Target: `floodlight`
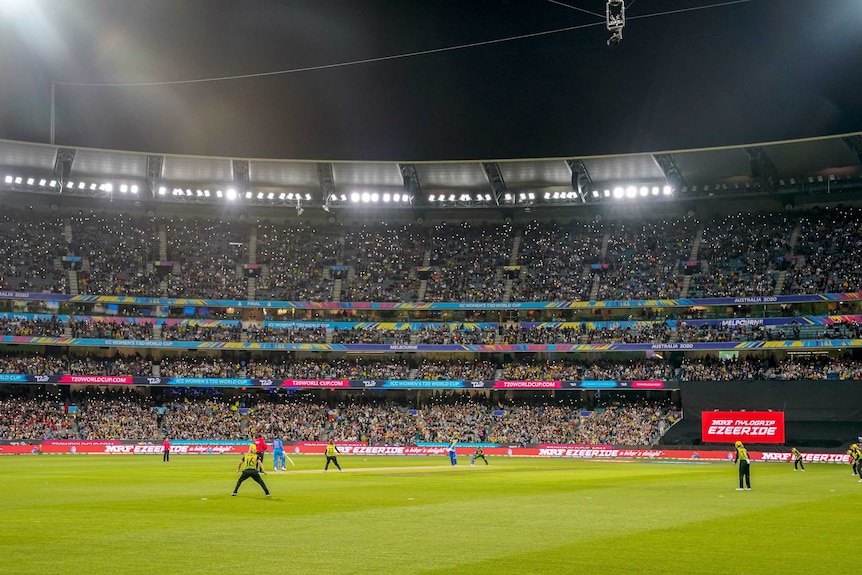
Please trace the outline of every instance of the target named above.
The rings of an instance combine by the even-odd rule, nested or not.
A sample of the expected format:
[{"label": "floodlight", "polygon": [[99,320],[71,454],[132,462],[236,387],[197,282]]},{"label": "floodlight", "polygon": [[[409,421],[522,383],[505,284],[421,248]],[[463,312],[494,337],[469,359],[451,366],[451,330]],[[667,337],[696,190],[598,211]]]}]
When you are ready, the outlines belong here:
[{"label": "floodlight", "polygon": [[360,200],[360,194],[357,192],[352,192],[350,195],[350,201],[354,203],[358,203]]},{"label": "floodlight", "polygon": [[389,193],[384,193],[382,197],[382,201],[386,203],[390,202],[391,197]]},{"label": "floodlight", "polygon": [[374,192],[376,193],[371,193],[371,202],[373,202],[375,203],[379,201],[379,197],[378,193]]},{"label": "floodlight", "polygon": [[[20,184],[22,183],[22,179],[19,175],[19,177],[16,177],[14,181],[15,184]],[[822,179],[821,180],[822,182]]]},{"label": "floodlight", "polygon": [[13,183],[13,178],[11,175],[7,175],[4,180],[6,184],[10,184]]},{"label": "floodlight", "polygon": [[46,184],[46,180],[44,179],[40,179],[39,184],[41,186],[45,186]]},{"label": "floodlight", "polygon": [[671,195],[672,193],[672,189],[671,187],[666,185],[663,189],[663,194],[666,195]]},{"label": "floodlight", "polygon": [[138,186],[133,184],[130,188],[131,193],[136,194],[138,193]]},{"label": "floodlight", "polygon": [[639,188],[639,195],[643,197],[647,196],[649,193],[649,191],[647,187],[643,186]]},{"label": "floodlight", "polygon": [[165,195],[167,191],[165,186],[160,186],[158,192],[159,195]]},{"label": "floodlight", "polygon": [[613,197],[616,198],[621,198],[623,197],[625,192],[623,188],[621,187],[617,187],[613,189]]},{"label": "floodlight", "polygon": [[28,185],[32,186],[35,182],[36,181],[32,178],[28,178],[27,182],[27,186]]},{"label": "floodlight", "polygon": [[368,203],[370,200],[370,194],[367,192],[363,192],[360,197],[361,197],[361,201],[364,203]]}]

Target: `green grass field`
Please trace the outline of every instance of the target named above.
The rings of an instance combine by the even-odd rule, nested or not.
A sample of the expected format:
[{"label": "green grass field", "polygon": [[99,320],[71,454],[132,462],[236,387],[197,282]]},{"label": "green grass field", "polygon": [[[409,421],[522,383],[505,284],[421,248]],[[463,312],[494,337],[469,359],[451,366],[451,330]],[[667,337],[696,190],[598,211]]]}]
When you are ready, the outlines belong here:
[{"label": "green grass field", "polygon": [[862,489],[847,465],[809,464],[806,472],[793,472],[790,464],[754,463],[752,492],[736,492],[736,468],[730,463],[605,462],[562,459],[491,459],[491,465],[448,467],[446,457],[340,457],[345,472],[322,473],[323,456],[293,456],[297,467],[264,477],[274,495],[268,499],[253,481],[245,481],[237,497],[231,497],[239,456],[174,456],[168,465],[158,456],[0,456],[0,574],[174,574],[221,573],[374,574],[531,573],[650,574],[686,573],[709,574],[842,574],[858,572],[858,544],[862,513]]}]

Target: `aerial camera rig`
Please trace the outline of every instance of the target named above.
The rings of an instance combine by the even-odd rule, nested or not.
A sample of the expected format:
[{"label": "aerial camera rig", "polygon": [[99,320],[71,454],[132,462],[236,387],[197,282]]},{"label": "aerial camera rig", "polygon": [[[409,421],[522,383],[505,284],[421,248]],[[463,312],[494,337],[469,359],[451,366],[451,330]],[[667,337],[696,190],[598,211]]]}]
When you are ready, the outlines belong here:
[{"label": "aerial camera rig", "polygon": [[607,0],[606,11],[606,21],[607,29],[611,32],[611,36],[607,42],[608,46],[613,46],[618,44],[623,38],[623,31],[625,24],[625,5],[624,0]]}]

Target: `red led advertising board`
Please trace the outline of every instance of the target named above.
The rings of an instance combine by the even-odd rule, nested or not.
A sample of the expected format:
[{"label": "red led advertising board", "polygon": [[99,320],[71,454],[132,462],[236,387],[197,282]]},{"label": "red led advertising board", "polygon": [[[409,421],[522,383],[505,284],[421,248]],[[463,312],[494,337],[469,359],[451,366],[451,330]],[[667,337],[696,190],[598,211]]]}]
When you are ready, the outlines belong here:
[{"label": "red led advertising board", "polygon": [[785,443],[785,425],[783,412],[765,411],[712,411],[702,413],[702,442],[707,443],[727,443],[732,444],[737,440],[753,443]]}]

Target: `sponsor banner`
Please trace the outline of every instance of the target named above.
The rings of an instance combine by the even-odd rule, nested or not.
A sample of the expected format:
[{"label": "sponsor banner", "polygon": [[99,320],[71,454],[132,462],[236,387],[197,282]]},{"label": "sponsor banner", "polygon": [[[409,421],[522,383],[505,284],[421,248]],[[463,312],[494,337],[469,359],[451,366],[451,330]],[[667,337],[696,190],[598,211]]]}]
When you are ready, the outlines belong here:
[{"label": "sponsor banner", "polygon": [[558,389],[563,387],[561,381],[544,381],[522,380],[504,380],[494,382],[492,387],[498,389]]},{"label": "sponsor banner", "polygon": [[600,445],[578,444],[539,444],[537,448],[556,449],[603,449],[612,450],[614,446],[608,445]]},{"label": "sponsor banner", "polygon": [[[640,460],[719,461],[729,461],[733,459],[734,451],[722,450],[689,450],[650,448],[627,448],[609,445],[559,444],[543,444],[531,447],[502,446],[490,444],[481,444],[487,456],[536,457],[552,457],[599,460],[628,459]],[[0,442],[0,454],[101,454],[160,455],[164,452],[161,442],[136,442],[109,440],[47,440],[42,442],[34,441],[10,441]],[[414,446],[369,446],[359,442],[336,442],[339,451],[344,455],[419,456],[439,456],[448,458],[447,446],[443,444],[426,444]],[[203,455],[208,454],[241,454],[247,451],[248,441],[174,441],[171,447],[171,454]],[[849,464],[851,458],[845,453],[809,452],[802,455],[805,462]],[[293,442],[284,445],[295,454],[320,455],[324,453],[327,442]],[[752,461],[788,463],[792,460],[789,452],[749,451]],[[468,456],[474,452],[477,444],[466,444],[457,446],[457,456]]]},{"label": "sponsor banner", "polygon": [[[438,447],[402,446],[384,446],[350,445],[342,447],[340,444],[338,447],[341,452],[345,454],[362,455],[447,455],[447,447],[442,446]],[[468,451],[463,448],[462,453],[466,454]]]},{"label": "sponsor banner", "polygon": [[0,373],[0,383],[45,383],[95,385],[129,385],[152,386],[160,385],[198,387],[236,387],[335,388],[428,389],[570,389],[604,389],[608,388],[653,389],[679,389],[676,382],[648,381],[620,382],[612,381],[571,381],[505,380],[501,381],[483,380],[384,380],[373,379],[357,380],[333,379],[318,380],[306,379],[289,379],[285,380],[238,378],[202,377],[111,376],[103,375],[76,375],[6,374]]},{"label": "sponsor banner", "polygon": [[416,389],[444,389],[463,388],[465,383],[461,380],[387,380],[383,382],[382,387],[387,388]]},{"label": "sponsor banner", "polygon": [[[850,458],[848,454],[844,453],[818,453],[802,453],[802,460],[805,462],[850,463]],[[760,452],[758,459],[762,461],[793,462],[790,452]]]},{"label": "sponsor banner", "polygon": [[[70,453],[82,454],[162,454],[164,450],[162,442],[134,442],[112,441],[74,440],[61,440],[59,441],[44,441],[41,445],[41,453],[50,454]],[[240,454],[246,452],[248,448],[248,442],[202,441],[186,442],[176,441],[171,444],[171,454]]]},{"label": "sponsor banner", "polygon": [[665,382],[658,380],[636,380],[631,382],[631,388],[636,389],[661,389],[665,387]]},{"label": "sponsor banner", "polygon": [[280,387],[311,388],[332,388],[351,387],[349,380],[339,380],[333,379],[329,380],[312,380],[290,379],[288,380],[283,380]]},{"label": "sponsor banner", "polygon": [[618,386],[617,382],[612,380],[585,380],[580,382],[580,387],[586,389],[606,389],[619,387]]},{"label": "sponsor banner", "polygon": [[72,384],[112,385],[130,385],[134,384],[133,378],[129,376],[86,375],[63,375],[58,378],[57,383]]},{"label": "sponsor banner", "polygon": [[169,385],[195,387],[241,387],[252,386],[253,380],[249,379],[228,378],[214,377],[172,377],[165,382]]},{"label": "sponsor banner", "polygon": [[738,440],[745,442],[760,443],[785,443],[785,429],[784,412],[762,411],[713,411],[711,412],[702,412],[702,442],[707,443],[727,443],[732,444]]}]

